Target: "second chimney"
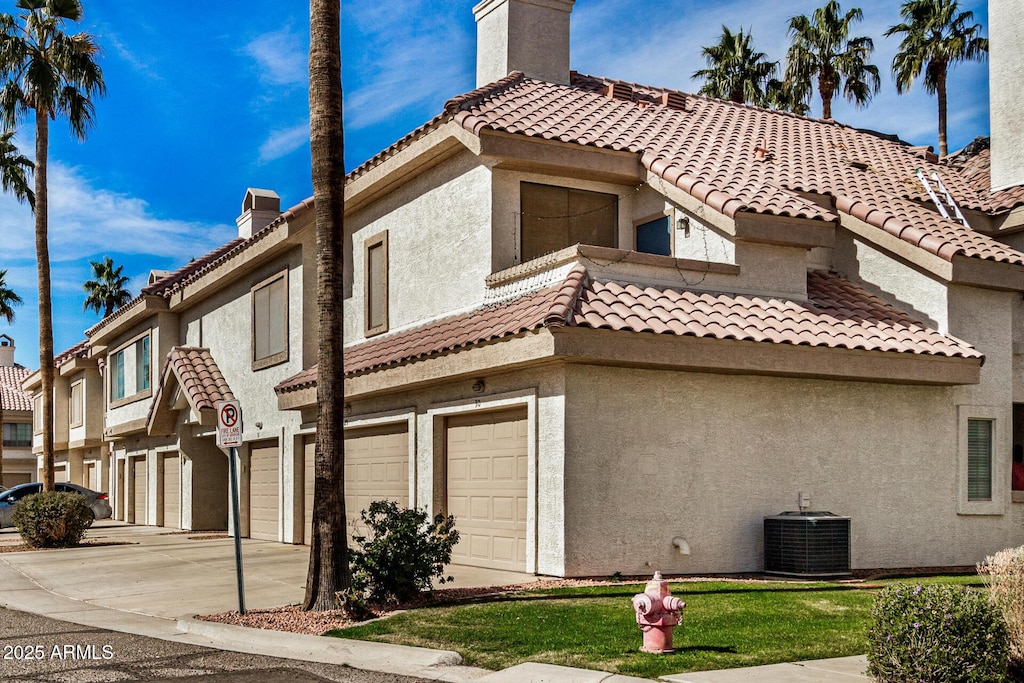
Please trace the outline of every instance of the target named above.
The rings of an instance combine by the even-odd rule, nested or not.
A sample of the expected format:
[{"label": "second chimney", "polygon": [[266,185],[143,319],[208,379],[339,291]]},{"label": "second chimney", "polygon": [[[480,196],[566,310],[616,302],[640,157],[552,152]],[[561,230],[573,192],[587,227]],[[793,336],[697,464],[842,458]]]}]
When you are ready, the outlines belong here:
[{"label": "second chimney", "polygon": [[272,190],[252,188],[248,188],[242,206],[242,213],[236,220],[239,237],[247,239],[260,230],[268,225],[280,216],[280,197]]},{"label": "second chimney", "polygon": [[477,87],[481,87],[505,77],[511,72],[520,71],[530,78],[568,85],[570,76],[569,55],[569,35],[570,15],[576,0],[482,0],[473,10],[477,24]]}]

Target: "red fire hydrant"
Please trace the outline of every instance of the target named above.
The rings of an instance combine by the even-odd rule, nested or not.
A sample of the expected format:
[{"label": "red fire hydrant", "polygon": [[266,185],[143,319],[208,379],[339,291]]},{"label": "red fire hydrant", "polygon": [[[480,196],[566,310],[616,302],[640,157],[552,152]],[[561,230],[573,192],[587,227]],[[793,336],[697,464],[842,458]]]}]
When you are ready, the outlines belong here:
[{"label": "red fire hydrant", "polygon": [[678,598],[672,596],[668,583],[659,572],[655,572],[653,579],[647,583],[644,593],[636,595],[631,599],[636,612],[636,620],[643,633],[643,642],[642,651],[657,653],[669,653],[674,651],[672,643],[673,629],[681,620],[679,612],[685,608],[685,602]]}]

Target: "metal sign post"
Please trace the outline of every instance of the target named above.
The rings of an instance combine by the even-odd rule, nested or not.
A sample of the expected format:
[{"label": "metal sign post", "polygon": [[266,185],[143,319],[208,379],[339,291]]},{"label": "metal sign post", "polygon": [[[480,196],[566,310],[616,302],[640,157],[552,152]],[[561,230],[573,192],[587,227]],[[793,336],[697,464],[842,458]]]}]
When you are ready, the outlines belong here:
[{"label": "metal sign post", "polygon": [[238,595],[239,613],[245,614],[244,584],[240,526],[238,458],[237,447],[242,444],[242,425],[240,403],[236,401],[222,401],[217,404],[218,423],[217,442],[219,447],[229,447],[229,475],[231,482],[231,497]]}]

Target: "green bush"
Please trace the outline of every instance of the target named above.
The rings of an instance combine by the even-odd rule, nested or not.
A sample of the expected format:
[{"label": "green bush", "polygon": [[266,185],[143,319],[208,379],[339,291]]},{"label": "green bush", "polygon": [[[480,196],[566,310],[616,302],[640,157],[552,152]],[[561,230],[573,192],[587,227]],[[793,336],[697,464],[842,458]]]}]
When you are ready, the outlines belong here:
[{"label": "green bush", "polygon": [[1018,680],[1024,679],[1024,546],[1002,550],[978,565],[977,569],[988,587],[991,600],[1000,610],[1007,627],[1009,638],[1009,654],[1011,674]]},{"label": "green bush", "polygon": [[444,576],[444,566],[450,562],[452,549],[458,541],[459,534],[454,527],[454,517],[437,515],[431,524],[426,511],[414,509],[402,509],[393,501],[374,501],[361,514],[362,523],[367,530],[367,536],[354,536],[355,548],[351,550],[352,586],[367,595],[371,601],[378,603],[401,602],[414,597],[422,591],[432,590],[434,577],[442,584],[452,579]]},{"label": "green bush", "polygon": [[16,503],[12,515],[14,524],[27,545],[34,548],[68,547],[77,546],[93,521],[93,515],[83,496],[77,493],[47,491],[25,497]]},{"label": "green bush", "polygon": [[1002,618],[985,593],[961,586],[945,585],[909,585],[901,584],[881,590],[872,608],[873,624],[868,631],[868,674],[881,683],[996,683],[1005,680],[1008,657],[1008,634]]}]

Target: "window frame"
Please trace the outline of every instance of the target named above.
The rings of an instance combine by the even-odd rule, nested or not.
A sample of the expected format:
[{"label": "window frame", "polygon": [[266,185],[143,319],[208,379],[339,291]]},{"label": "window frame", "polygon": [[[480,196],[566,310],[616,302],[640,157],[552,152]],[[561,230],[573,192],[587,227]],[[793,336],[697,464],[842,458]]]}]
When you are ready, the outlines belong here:
[{"label": "window frame", "polygon": [[[153,328],[150,328],[119,345],[107,354],[107,388],[109,399],[108,408],[112,409],[147,398],[152,397],[152,342]],[[145,338],[149,338],[150,371],[148,376],[150,380],[148,388],[140,389],[135,385],[133,393],[129,393],[127,360],[127,355],[130,351],[135,353],[135,380],[137,384],[139,376],[138,366],[139,356],[139,351],[143,346],[142,342]],[[118,396],[115,390],[117,386],[118,376],[118,358],[122,359],[120,366],[121,379],[123,386],[123,395]]]},{"label": "window frame", "polygon": [[[76,428],[81,427],[84,423],[84,378],[71,383],[69,390],[69,405],[68,416],[70,428]],[[78,413],[76,422],[76,407]],[[78,395],[76,401],[76,391],[77,389]]]},{"label": "window frame", "polygon": [[[1006,427],[1011,424],[1010,411],[994,406],[970,405],[958,405],[957,410],[958,415],[957,468],[958,494],[957,513],[961,515],[1003,515],[1006,511],[1006,503],[1011,497],[1009,475],[1011,466],[1010,445]],[[968,435],[970,422],[978,420],[991,422],[990,467],[991,477],[991,500],[972,500],[969,495]]]},{"label": "window frame", "polygon": [[[524,206],[524,185],[537,186],[560,190],[570,193],[577,193],[595,195],[604,195],[615,200],[613,204],[609,205],[613,219],[611,245],[592,244],[588,242],[580,242],[580,244],[617,249],[621,247],[624,239],[630,239],[621,234],[622,228],[621,213],[624,196],[617,190],[608,191],[570,185],[527,179],[520,179],[518,185],[518,244],[516,245],[519,263],[525,263],[571,246],[575,243],[565,244],[553,250],[527,257],[527,223],[525,219],[528,214]],[[571,240],[571,224],[566,227],[570,231],[569,238]],[[557,215],[546,218],[559,218]]]},{"label": "window frame", "polygon": [[[289,269],[283,269],[259,281],[251,286],[249,299],[251,348],[250,352],[251,370],[256,371],[275,366],[288,361],[289,357],[289,322],[290,318],[289,291]],[[257,319],[256,304],[257,292],[276,284],[279,280],[282,284],[284,305],[282,309],[283,317],[282,323],[283,347],[281,351],[260,358],[256,358],[257,350]]]},{"label": "window frame", "polygon": [[33,426],[33,435],[38,435],[43,433],[43,405],[42,394],[38,393],[33,396],[33,418],[32,422]]},{"label": "window frame", "polygon": [[633,241],[633,250],[639,253],[647,253],[653,255],[662,255],[649,252],[640,252],[638,248],[638,231],[641,226],[664,218],[668,218],[668,231],[669,253],[667,256],[675,258],[676,252],[675,235],[676,215],[676,211],[674,207],[664,209],[664,210],[633,221],[633,229],[632,233]]},{"label": "window frame", "polygon": [[[33,435],[34,427],[32,423],[18,422],[4,422],[0,428],[0,442],[2,442],[4,448],[31,448],[33,444]],[[12,440],[9,444],[4,433],[9,425],[15,429],[11,430],[16,432],[18,427],[28,427],[27,434],[27,438],[20,441]]]},{"label": "window frame", "polygon": [[[389,283],[389,244],[388,231],[386,230],[364,240],[363,247],[363,262],[364,336],[369,337],[388,332],[390,318],[389,309],[390,290]],[[383,282],[381,288],[383,299],[381,303],[382,313],[382,322],[377,325],[371,325],[371,294],[370,251],[376,248],[382,248],[382,261],[381,265]]]}]

